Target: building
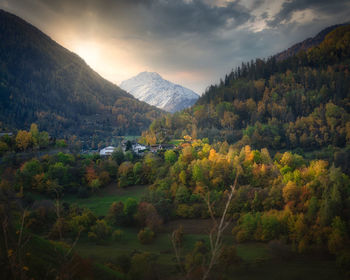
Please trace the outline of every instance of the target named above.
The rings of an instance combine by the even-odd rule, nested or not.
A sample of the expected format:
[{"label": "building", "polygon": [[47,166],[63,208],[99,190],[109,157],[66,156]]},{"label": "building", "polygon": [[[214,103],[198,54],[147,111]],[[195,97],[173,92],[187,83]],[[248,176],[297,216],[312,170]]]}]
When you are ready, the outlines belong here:
[{"label": "building", "polygon": [[144,152],[147,148],[147,147],[138,143],[134,143],[136,144],[132,144],[132,149],[134,153],[139,154]]},{"label": "building", "polygon": [[116,148],[112,146],[109,146],[101,150],[100,151],[100,156],[110,156],[116,149]]},{"label": "building", "polygon": [[159,148],[163,150],[173,150],[175,147],[175,145],[171,144],[163,144],[159,145]]},{"label": "building", "polygon": [[160,144],[158,145],[151,145],[150,147],[150,151],[154,153],[155,153],[162,150],[172,150],[176,147],[174,145],[170,144]]},{"label": "building", "polygon": [[0,138],[1,137],[6,135],[11,136],[14,134],[11,132],[1,132],[0,134]]},{"label": "building", "polygon": [[158,152],[159,148],[159,145],[150,145],[150,150],[153,154],[154,153]]}]

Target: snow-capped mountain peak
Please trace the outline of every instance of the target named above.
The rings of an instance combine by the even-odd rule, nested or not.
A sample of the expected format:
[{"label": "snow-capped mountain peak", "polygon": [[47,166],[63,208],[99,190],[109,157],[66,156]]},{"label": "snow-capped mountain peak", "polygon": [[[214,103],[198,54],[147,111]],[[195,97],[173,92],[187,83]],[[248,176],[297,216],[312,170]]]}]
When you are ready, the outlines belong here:
[{"label": "snow-capped mountain peak", "polygon": [[140,73],[136,76],[124,81],[119,86],[130,93],[136,98],[140,100],[169,112],[175,112],[191,106],[196,102],[199,97],[196,93],[191,90],[163,79],[158,73],[145,71]]}]

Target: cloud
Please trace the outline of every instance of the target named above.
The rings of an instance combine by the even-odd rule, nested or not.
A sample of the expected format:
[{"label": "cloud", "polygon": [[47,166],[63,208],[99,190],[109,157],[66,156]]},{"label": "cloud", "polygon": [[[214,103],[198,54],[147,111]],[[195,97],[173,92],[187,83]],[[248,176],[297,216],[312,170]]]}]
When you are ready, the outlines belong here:
[{"label": "cloud", "polygon": [[333,1],[325,0],[293,0],[291,1],[287,1],[282,4],[282,9],[274,16],[272,20],[268,21],[268,23],[271,27],[275,27],[282,23],[286,23],[290,22],[293,17],[293,15],[297,12],[308,10],[312,10],[316,14],[321,17],[326,16],[331,16],[341,14],[341,10],[346,11],[347,16],[350,8],[350,2],[347,0],[331,0]]},{"label": "cloud", "polygon": [[[286,2],[282,0],[78,0],[30,0],[0,0],[1,7],[22,17],[42,30],[61,44],[73,51],[79,52],[91,65],[99,73],[113,82],[118,83],[145,70],[158,72],[167,79],[186,86],[201,94],[208,85],[216,82],[228,72],[243,61],[270,56],[301,40],[314,35],[327,26],[342,22],[350,12],[348,1],[336,1],[294,0]],[[97,50],[83,49],[86,45]],[[96,53],[93,60],[88,53]]]}]

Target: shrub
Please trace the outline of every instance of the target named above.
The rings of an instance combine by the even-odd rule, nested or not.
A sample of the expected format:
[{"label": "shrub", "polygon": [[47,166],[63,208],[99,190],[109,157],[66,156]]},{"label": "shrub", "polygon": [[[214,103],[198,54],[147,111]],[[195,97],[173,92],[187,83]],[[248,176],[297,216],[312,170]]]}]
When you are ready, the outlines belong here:
[{"label": "shrub", "polygon": [[124,208],[124,204],[121,202],[113,202],[111,205],[106,217],[106,221],[111,225],[118,226],[122,225],[125,220]]},{"label": "shrub", "polygon": [[123,239],[124,233],[122,230],[118,229],[114,231],[112,235],[113,240],[116,241],[121,241]]},{"label": "shrub", "polygon": [[138,207],[138,210],[135,216],[136,216],[136,220],[137,220],[141,227],[147,227],[154,231],[158,231],[161,226],[162,222],[162,220],[154,206],[152,204],[145,202],[141,202]]},{"label": "shrub", "polygon": [[155,235],[155,234],[152,230],[147,227],[145,228],[140,230],[140,232],[138,234],[138,238],[141,244],[149,244],[153,242]]},{"label": "shrub", "polygon": [[[97,238],[98,241],[102,241],[108,239],[106,238],[110,237],[111,231],[111,227],[107,225],[106,221],[104,220],[97,220],[95,225],[91,227],[91,232],[95,234]],[[90,235],[90,232],[89,233]]]},{"label": "shrub", "polygon": [[93,242],[99,241],[98,240],[98,239],[97,235],[93,232],[89,232],[88,235],[89,240]]},{"label": "shrub", "polygon": [[128,279],[141,279],[146,280],[157,279],[158,277],[155,272],[154,266],[155,268],[156,255],[152,254],[148,252],[143,252],[145,253],[137,253],[132,256],[130,269],[128,275]]},{"label": "shrub", "polygon": [[236,241],[239,243],[244,242],[250,239],[249,238],[249,237],[246,231],[245,230],[241,230],[237,232],[236,235]]},{"label": "shrub", "polygon": [[222,267],[225,270],[229,269],[231,266],[240,262],[241,262],[241,258],[237,255],[237,251],[235,246],[224,246],[222,249],[222,251],[219,257],[219,263]]}]

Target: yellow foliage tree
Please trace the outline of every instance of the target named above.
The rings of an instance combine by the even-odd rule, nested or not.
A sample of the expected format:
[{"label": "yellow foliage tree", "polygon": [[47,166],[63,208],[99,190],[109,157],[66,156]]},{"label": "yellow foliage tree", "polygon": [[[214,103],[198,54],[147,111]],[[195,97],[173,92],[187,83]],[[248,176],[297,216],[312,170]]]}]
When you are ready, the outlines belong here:
[{"label": "yellow foliage tree", "polygon": [[23,130],[19,130],[16,137],[16,147],[21,150],[25,150],[33,144],[33,140],[32,135],[31,133]]}]

